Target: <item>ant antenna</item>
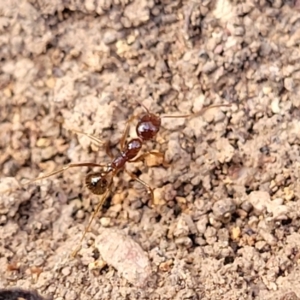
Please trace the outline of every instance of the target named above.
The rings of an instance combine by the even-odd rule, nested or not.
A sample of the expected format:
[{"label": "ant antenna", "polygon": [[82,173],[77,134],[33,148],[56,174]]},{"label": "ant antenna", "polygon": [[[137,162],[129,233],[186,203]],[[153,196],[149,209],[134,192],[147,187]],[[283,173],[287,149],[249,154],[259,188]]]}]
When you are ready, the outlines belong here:
[{"label": "ant antenna", "polygon": [[150,114],[150,112],[148,108],[143,104],[137,100],[135,100],[139,105],[143,107],[143,109],[148,113],[146,114]]},{"label": "ant antenna", "polygon": [[224,107],[231,107],[231,104],[222,104],[218,105],[213,105],[206,107],[202,108],[200,111],[193,114],[179,115],[166,115],[160,117],[162,118],[183,118],[194,117],[203,115],[206,111],[213,108]]}]

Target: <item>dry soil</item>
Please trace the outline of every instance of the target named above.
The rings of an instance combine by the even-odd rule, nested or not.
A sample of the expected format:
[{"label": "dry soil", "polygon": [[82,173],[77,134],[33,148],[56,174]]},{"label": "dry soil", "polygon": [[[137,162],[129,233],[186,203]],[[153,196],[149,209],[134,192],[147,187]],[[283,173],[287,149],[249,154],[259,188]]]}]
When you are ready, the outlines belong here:
[{"label": "dry soil", "polygon": [[[0,5],[0,253],[0,288],[20,288],[38,291],[41,295],[58,300],[93,299],[264,299],[299,299],[300,295],[300,184],[300,112],[300,20],[299,1],[162,0],[148,0],[1,0]],[[81,162],[107,163],[110,159],[102,146],[71,130],[79,130],[109,142],[113,156],[118,154],[118,143],[129,117],[145,113],[140,103],[159,116],[195,113],[205,106],[228,103],[232,106],[216,108],[188,119],[162,119],[162,127],[156,140],[145,145],[145,149],[162,151],[169,166],[163,165],[154,155],[141,162],[129,164],[127,169],[154,188],[153,208],[145,187],[121,172],[114,180],[112,192],[83,242],[78,242],[99,199],[85,188],[84,179],[90,168],[73,168],[57,176],[19,188],[19,183],[58,169],[67,164]],[[68,257],[78,245],[82,246],[75,258]],[[137,120],[133,120],[129,135],[134,136]]]}]

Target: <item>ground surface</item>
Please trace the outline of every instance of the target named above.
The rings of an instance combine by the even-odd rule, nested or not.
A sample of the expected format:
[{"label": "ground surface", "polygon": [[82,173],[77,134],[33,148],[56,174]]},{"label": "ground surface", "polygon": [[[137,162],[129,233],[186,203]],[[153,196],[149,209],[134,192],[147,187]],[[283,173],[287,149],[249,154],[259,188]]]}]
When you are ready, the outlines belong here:
[{"label": "ground surface", "polygon": [[[300,72],[300,15],[297,2],[269,1],[207,1],[86,0],[82,1],[11,0],[0,2],[0,172],[1,180],[0,223],[0,288],[16,287],[34,289],[45,296],[61,299],[297,299],[300,295],[299,269],[300,239],[300,150],[299,90]],[[106,152],[83,136],[78,136],[66,129],[80,130],[111,142],[111,148],[114,155],[126,121],[130,116],[144,112],[137,100],[159,115],[197,112],[204,106],[230,103],[231,107],[212,109],[202,116],[189,119],[165,119],[157,141],[146,144],[148,148],[164,151],[169,167],[162,166],[154,156],[142,163],[130,164],[128,168],[155,189],[155,207],[148,207],[149,197],[143,186],[121,173],[115,179],[112,193],[82,244],[82,248],[74,260],[67,257],[76,247],[93,209],[99,199],[84,187],[84,178],[89,168],[72,169],[59,176],[5,193],[6,188],[56,169],[70,162],[109,162]],[[130,133],[134,134],[134,121]]]}]

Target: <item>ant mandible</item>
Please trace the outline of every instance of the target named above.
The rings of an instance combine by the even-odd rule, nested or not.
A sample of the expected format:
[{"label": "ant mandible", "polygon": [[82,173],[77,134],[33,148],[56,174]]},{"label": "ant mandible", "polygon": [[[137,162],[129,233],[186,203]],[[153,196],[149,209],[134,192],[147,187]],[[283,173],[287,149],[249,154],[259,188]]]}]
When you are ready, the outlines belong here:
[{"label": "ant mandible", "polygon": [[[102,196],[101,198],[81,238],[80,243],[83,241],[94,219],[99,212],[108,195],[111,191],[114,177],[122,170],[126,172],[130,177],[145,186],[150,196],[153,204],[154,196],[153,189],[146,183],[130,172],[125,167],[126,163],[132,163],[144,160],[149,155],[154,155],[164,157],[164,153],[153,151],[149,151],[143,154],[138,155],[146,141],[154,140],[161,127],[161,118],[187,118],[202,115],[207,109],[232,106],[229,104],[214,105],[206,107],[194,114],[180,115],[172,116],[170,115],[160,116],[150,112],[148,108],[139,103],[144,108],[145,113],[140,116],[132,116],[126,123],[125,129],[120,140],[120,153],[114,157],[111,153],[106,142],[106,154],[111,157],[111,162],[106,164],[88,163],[73,163],[66,165],[60,169],[40,177],[34,179],[20,185],[21,187],[52,176],[62,173],[70,168],[83,167],[100,167],[100,171],[87,174],[85,178],[85,182],[86,186],[93,194]],[[130,125],[135,119],[138,119],[136,130],[137,137],[133,138],[126,142],[129,133]],[[75,130],[70,130],[76,133],[86,136],[97,143],[103,145],[103,141],[89,134]],[[78,253],[78,249],[71,254],[74,256]],[[3,193],[10,191],[9,189]]]}]

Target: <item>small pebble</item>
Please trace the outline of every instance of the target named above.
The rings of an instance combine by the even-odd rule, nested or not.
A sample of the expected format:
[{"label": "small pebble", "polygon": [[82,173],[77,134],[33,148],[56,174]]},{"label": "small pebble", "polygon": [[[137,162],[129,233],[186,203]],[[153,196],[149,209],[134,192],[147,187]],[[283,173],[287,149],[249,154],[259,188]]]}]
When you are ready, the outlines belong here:
[{"label": "small pebble", "polygon": [[284,84],[285,90],[286,88],[289,92],[293,92],[295,85],[294,80],[292,78],[288,77],[289,78],[285,78],[284,80]]},{"label": "small pebble", "polygon": [[111,30],[107,30],[104,34],[103,39],[104,43],[108,45],[109,44],[110,44],[114,43],[117,39],[117,33],[115,31]]},{"label": "small pebble", "polygon": [[280,113],[279,98],[275,98],[275,100],[274,98],[271,104],[271,108],[273,113],[278,114]]},{"label": "small pebble", "polygon": [[236,206],[232,199],[231,199],[227,198],[229,199],[220,200],[214,203],[212,210],[213,210],[213,214],[216,218],[225,222],[227,222],[230,220],[231,216],[235,211],[236,210]]},{"label": "small pebble", "polygon": [[101,225],[104,227],[108,227],[110,225],[111,221],[112,220],[108,217],[102,217],[100,220]]},{"label": "small pebble", "polygon": [[141,287],[145,286],[148,281],[151,280],[151,265],[147,253],[129,236],[120,230],[108,229],[104,229],[100,235],[96,238],[95,243],[103,259],[107,264],[112,266],[126,279],[135,286]]},{"label": "small pebble", "polygon": [[206,74],[208,74],[214,72],[217,68],[217,66],[215,62],[214,61],[210,61],[206,63],[205,64],[202,69],[202,72]]},{"label": "small pebble", "polygon": [[241,230],[240,227],[233,227],[231,230],[231,236],[233,240],[238,240],[241,234]]}]

